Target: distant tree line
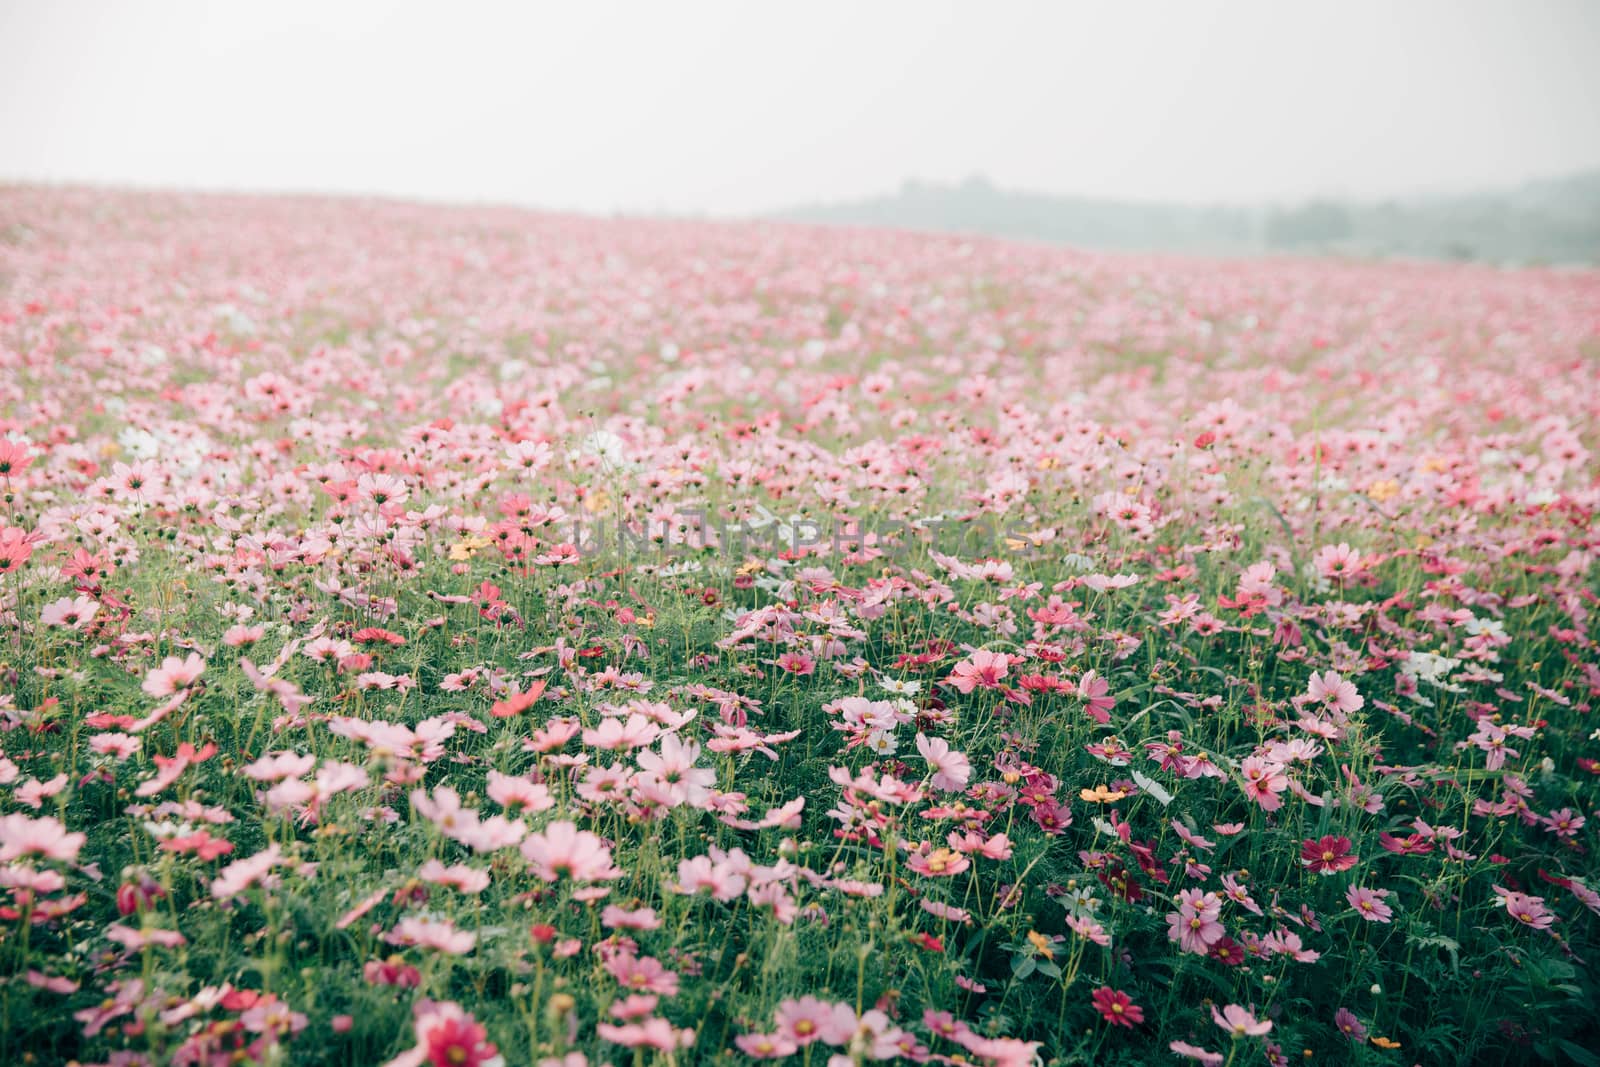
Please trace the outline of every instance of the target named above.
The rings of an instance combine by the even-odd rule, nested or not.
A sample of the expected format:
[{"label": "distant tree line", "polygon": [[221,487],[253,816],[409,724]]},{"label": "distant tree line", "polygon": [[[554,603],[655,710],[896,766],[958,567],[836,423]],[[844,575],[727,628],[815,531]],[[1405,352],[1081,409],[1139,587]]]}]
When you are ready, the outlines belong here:
[{"label": "distant tree line", "polygon": [[842,203],[809,205],[781,213],[779,217],[808,222],[966,232],[1055,241],[1094,248],[1234,254],[1277,251],[1561,264],[1600,262],[1600,170],[1565,178],[1531,182],[1512,190],[1465,195],[1415,197],[1377,202],[1319,199],[1297,205],[1259,208],[1146,203],[1048,195],[1002,189],[980,176],[955,185],[909,181],[895,194]]}]

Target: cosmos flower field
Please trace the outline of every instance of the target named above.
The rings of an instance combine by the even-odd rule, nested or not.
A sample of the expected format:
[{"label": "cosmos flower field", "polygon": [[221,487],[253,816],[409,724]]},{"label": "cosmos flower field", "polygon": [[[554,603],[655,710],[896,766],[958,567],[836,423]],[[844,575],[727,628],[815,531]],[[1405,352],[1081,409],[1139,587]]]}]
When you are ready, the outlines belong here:
[{"label": "cosmos flower field", "polygon": [[1597,1063],[1599,721],[1600,273],[1439,265],[1107,256],[974,239],[763,224],[572,219],[504,209],[10,187],[0,193],[0,1063],[307,1065],[975,1064]]}]

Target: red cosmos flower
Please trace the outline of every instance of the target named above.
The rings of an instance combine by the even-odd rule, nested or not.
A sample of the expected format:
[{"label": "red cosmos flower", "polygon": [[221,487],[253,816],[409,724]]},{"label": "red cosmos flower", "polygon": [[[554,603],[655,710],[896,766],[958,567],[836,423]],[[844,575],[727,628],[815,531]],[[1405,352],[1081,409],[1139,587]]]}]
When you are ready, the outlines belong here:
[{"label": "red cosmos flower", "polygon": [[539,679],[530,684],[527,690],[521,692],[513,691],[504,701],[497,701],[492,704],[491,713],[495,718],[509,718],[529,708],[541,697],[547,686],[547,680]]},{"label": "red cosmos flower", "polygon": [[120,915],[127,916],[133,915],[142,908],[148,907],[166,894],[161,887],[146,875],[142,877],[136,882],[125,883],[118,888],[116,896],[116,906]]},{"label": "red cosmos flower", "polygon": [[202,861],[210,861],[234,851],[234,845],[225,839],[213,837],[206,829],[187,836],[170,838],[162,841],[160,847],[164,850],[185,853],[194,852]]},{"label": "red cosmos flower", "polygon": [[369,984],[416,988],[421,985],[421,972],[416,968],[406,964],[397,956],[383,961],[373,960],[366,963],[363,970],[364,978]]},{"label": "red cosmos flower", "polygon": [[1106,1021],[1112,1024],[1131,1028],[1145,1021],[1142,1008],[1134,1004],[1130,996],[1124,992],[1111,989],[1107,986],[1101,986],[1090,995],[1095,1007]]},{"label": "red cosmos flower", "polygon": [[1231,938],[1225,935],[1212,944],[1208,952],[1209,956],[1229,966],[1238,966],[1244,963],[1245,953],[1243,947]]},{"label": "red cosmos flower", "polygon": [[1434,846],[1419,834],[1414,833],[1403,837],[1399,837],[1386,833],[1379,833],[1379,844],[1386,850],[1394,853],[1406,855],[1422,855],[1433,851]]},{"label": "red cosmos flower", "polygon": [[433,1018],[420,1036],[424,1037],[427,1062],[434,1067],[481,1067],[495,1060],[498,1054],[496,1046],[486,1041],[487,1033],[484,1027],[469,1016],[441,1013]]},{"label": "red cosmos flower", "polygon": [[383,628],[375,627],[365,627],[351,636],[353,640],[360,643],[384,643],[397,647],[405,644],[405,637]]},{"label": "red cosmos flower", "polygon": [[1319,839],[1306,839],[1302,844],[1301,854],[1303,863],[1312,870],[1322,874],[1331,874],[1350,869],[1358,863],[1358,857],[1351,853],[1351,842],[1348,837],[1327,835]]},{"label": "red cosmos flower", "polygon": [[241,1012],[249,1009],[262,1000],[262,995],[259,991],[242,989],[235,989],[226,994],[220,1001],[220,1006],[225,1010],[231,1012]]}]

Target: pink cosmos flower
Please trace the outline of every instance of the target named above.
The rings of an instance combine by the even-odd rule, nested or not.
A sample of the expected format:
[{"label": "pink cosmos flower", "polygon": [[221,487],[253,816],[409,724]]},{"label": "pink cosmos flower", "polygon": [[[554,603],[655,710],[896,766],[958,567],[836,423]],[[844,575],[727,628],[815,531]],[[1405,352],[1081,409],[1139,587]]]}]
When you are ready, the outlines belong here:
[{"label": "pink cosmos flower", "polygon": [[603,1040],[633,1048],[649,1048],[666,1051],[692,1047],[696,1033],[691,1029],[677,1030],[665,1019],[657,1017],[620,1025],[601,1022],[596,1024],[595,1033]]},{"label": "pink cosmos flower", "polygon": [[931,783],[936,789],[947,792],[956,792],[965,788],[970,778],[972,768],[969,760],[963,753],[953,750],[947,741],[939,738],[930,738],[919,732],[916,739],[918,751],[934,771]]},{"label": "pink cosmos flower", "polygon": [[716,783],[716,774],[712,769],[695,766],[702,748],[697,742],[683,742],[675,733],[662,736],[659,753],[648,750],[638,753],[640,785],[657,787],[668,799],[668,806],[675,807],[686,803],[697,807],[703,805]]},{"label": "pink cosmos flower", "polygon": [[240,1024],[249,1032],[287,1036],[303,1030],[309,1023],[308,1017],[303,1013],[293,1011],[286,1002],[267,995],[240,1015]]},{"label": "pink cosmos flower", "polygon": [[1569,808],[1563,808],[1558,811],[1553,811],[1538,819],[1548,832],[1564,838],[1574,838],[1579,830],[1587,823],[1585,817],[1575,813]]},{"label": "pink cosmos flower", "polygon": [[602,925],[614,929],[653,930],[661,927],[661,921],[653,908],[645,907],[629,910],[610,904],[603,911],[601,917]]},{"label": "pink cosmos flower", "polygon": [[0,575],[16,572],[31,558],[34,548],[34,539],[27,531],[19,527],[9,526],[0,526]]},{"label": "pink cosmos flower", "polygon": [[1313,702],[1320,704],[1326,709],[1343,714],[1349,714],[1359,710],[1364,706],[1364,699],[1360,696],[1352,682],[1342,679],[1340,675],[1332,671],[1313,673],[1308,683],[1308,695]]},{"label": "pink cosmos flower", "polygon": [[106,937],[132,951],[137,951],[152,945],[162,947],[173,948],[188,943],[181,933],[152,927],[147,927],[137,930],[121,924],[114,923],[107,926],[104,931]]},{"label": "pink cosmos flower", "polygon": [[1236,1037],[1264,1035],[1272,1030],[1273,1024],[1268,1020],[1257,1020],[1249,1010],[1237,1004],[1229,1004],[1219,1011],[1214,1004],[1211,1009],[1214,1022],[1220,1027]]},{"label": "pink cosmos flower", "polygon": [[507,775],[491,769],[488,774],[487,794],[491,800],[512,811],[533,814],[552,808],[555,803],[547,786],[522,777]]},{"label": "pink cosmos flower", "polygon": [[144,679],[141,689],[148,695],[154,697],[166,697],[190,686],[200,677],[207,664],[198,654],[191,652],[183,661],[174,656],[166,657],[160,667],[153,669]]},{"label": "pink cosmos flower", "polygon": [[1520,922],[1536,930],[1547,930],[1556,922],[1556,916],[1548,910],[1543,898],[1509,890],[1495,885],[1493,889],[1498,898],[1498,903],[1504,907],[1508,915]]},{"label": "pink cosmos flower", "polygon": [[423,864],[416,875],[420,880],[435,884],[450,886],[463,893],[474,894],[481,892],[490,885],[490,876],[488,872],[475,869],[464,864],[459,864],[447,867],[437,859],[432,859]]},{"label": "pink cosmos flower", "polygon": [[1260,946],[1263,951],[1269,954],[1277,954],[1286,955],[1300,963],[1311,963],[1320,958],[1320,953],[1304,948],[1301,937],[1297,934],[1285,929],[1281,929],[1261,939]]},{"label": "pink cosmos flower", "polygon": [[737,1035],[734,1040],[735,1045],[746,1055],[759,1059],[774,1059],[787,1057],[798,1051],[798,1044],[791,1038],[782,1034],[764,1034],[755,1033]]},{"label": "pink cosmos flower", "polygon": [[73,630],[82,630],[96,617],[100,605],[90,597],[80,595],[73,598],[61,598],[45,606],[41,612],[41,622],[44,626],[69,628]]},{"label": "pink cosmos flower", "polygon": [[261,641],[266,635],[266,627],[258,625],[251,626],[237,624],[225,631],[222,638],[222,642],[226,647],[239,648]]},{"label": "pink cosmos flower", "polygon": [[27,442],[0,437],[0,478],[10,479],[19,475],[33,463],[34,457]]},{"label": "pink cosmos flower", "polygon": [[1111,940],[1110,934],[1100,922],[1087,917],[1068,914],[1064,920],[1068,928],[1076,935],[1103,947],[1109,947]]},{"label": "pink cosmos flower", "polygon": [[59,774],[47,782],[41,782],[36,779],[30,779],[15,787],[13,795],[17,801],[35,810],[42,807],[43,801],[59,794],[67,783],[67,775]]},{"label": "pink cosmos flower", "polygon": [[653,994],[630,994],[613,1002],[608,1009],[609,1014],[614,1018],[625,1021],[638,1019],[651,1015],[656,1009],[660,998]]},{"label": "pink cosmos flower", "polygon": [[29,985],[52,992],[60,994],[69,994],[75,992],[81,987],[81,983],[75,980],[59,976],[51,976],[30,968],[26,973],[25,978]]},{"label": "pink cosmos flower", "polygon": [[1031,1067],[1038,1062],[1041,1043],[1008,1038],[984,1038],[972,1033],[964,1043],[970,1053],[988,1061],[989,1067]]},{"label": "pink cosmos flower", "polygon": [[789,673],[799,676],[809,676],[815,672],[816,660],[811,656],[793,651],[784,653],[777,657],[776,664],[779,668]]},{"label": "pink cosmos flower", "polygon": [[255,884],[267,884],[271,869],[283,859],[280,847],[275,843],[252,856],[231,863],[224,867],[213,881],[211,889],[213,897],[219,900],[228,900],[244,892]]},{"label": "pink cosmos flower", "polygon": [[645,993],[671,997],[676,996],[679,990],[679,979],[677,974],[668,970],[654,957],[637,957],[628,952],[619,952],[606,959],[605,968],[629,993]]},{"label": "pink cosmos flower", "polygon": [[1007,654],[979,650],[972,653],[969,658],[955,665],[946,682],[964,694],[969,694],[976,688],[994,689],[1000,687],[1000,680],[1007,676],[1010,658]]},{"label": "pink cosmos flower", "polygon": [[1205,955],[1212,945],[1225,934],[1225,929],[1220,922],[1221,900],[1216,894],[1194,889],[1185,889],[1179,893],[1180,910],[1168,914],[1169,940],[1178,942],[1183,952]]},{"label": "pink cosmos flower", "polygon": [[929,899],[924,897],[919,902],[919,906],[926,912],[944,920],[966,924],[971,918],[971,913],[965,909]]},{"label": "pink cosmos flower", "polygon": [[476,935],[470,931],[458,930],[449,920],[420,917],[407,917],[400,920],[392,931],[384,935],[384,940],[391,944],[429,948],[451,955],[462,955],[471,951],[476,943]]},{"label": "pink cosmos flower", "polygon": [[1280,794],[1288,789],[1289,781],[1282,764],[1259,756],[1252,756],[1243,760],[1240,767],[1245,793],[1264,810],[1271,812],[1283,807]]},{"label": "pink cosmos flower", "polygon": [[1370,889],[1352,885],[1346,890],[1346,898],[1350,906],[1367,921],[1386,923],[1390,921],[1393,913],[1391,908],[1383,901],[1390,895],[1390,891],[1382,889]]},{"label": "pink cosmos flower", "polygon": [[718,861],[710,855],[679,860],[676,891],[683,894],[692,895],[702,891],[709,891],[714,899],[725,902],[733,900],[743,894],[748,883],[747,875],[739,864],[726,860]]},{"label": "pink cosmos flower", "polygon": [[134,794],[141,797],[153,796],[167,789],[191,766],[209,759],[217,753],[217,746],[213,743],[208,743],[197,751],[190,742],[182,742],[173,756],[169,757],[157,755],[153,757],[158,769],[157,774],[137,787]]},{"label": "pink cosmos flower", "polygon": [[240,768],[240,773],[254,781],[273,782],[290,778],[297,778],[308,774],[316,765],[316,756],[309,754],[300,754],[292,752],[280,752],[265,755]]},{"label": "pink cosmos flower", "polygon": [[971,867],[971,861],[964,855],[952,849],[943,847],[935,848],[925,841],[921,846],[907,854],[906,863],[911,870],[929,877],[950,877],[961,873]]},{"label": "pink cosmos flower", "polygon": [[1080,679],[1076,688],[1078,697],[1085,702],[1085,712],[1099,724],[1104,725],[1110,722],[1110,711],[1117,701],[1110,694],[1110,686],[1108,681],[1099,675],[1097,671],[1092,669],[1085,672]]},{"label": "pink cosmos flower", "polygon": [[60,821],[50,816],[34,818],[18,813],[0,817],[0,864],[33,855],[65,863],[74,862],[87,839],[85,833],[68,831]]},{"label": "pink cosmos flower", "polygon": [[1325,579],[1344,579],[1360,570],[1360,553],[1345,543],[1340,544],[1323,546],[1314,556],[1313,563],[1319,575]]},{"label": "pink cosmos flower", "polygon": [[857,1016],[849,1005],[842,1002],[828,1002],[809,995],[801,998],[785,1000],[779,1004],[774,1014],[778,1034],[789,1038],[796,1044],[802,1047],[818,1041],[837,1046],[847,1044],[857,1030]]},{"label": "pink cosmos flower", "polygon": [[588,831],[581,831],[570,821],[561,820],[549,824],[543,831],[530,834],[521,842],[521,852],[528,859],[536,875],[547,882],[557,881],[563,874],[575,882],[607,881],[620,877],[624,873],[613,865],[611,852],[602,839]]},{"label": "pink cosmos flower", "polygon": [[1225,1059],[1221,1054],[1215,1053],[1187,1042],[1175,1040],[1169,1044],[1169,1049],[1174,1053],[1199,1062],[1204,1067],[1222,1067]]},{"label": "pink cosmos flower", "polygon": [[1474,745],[1486,753],[1485,768],[1491,770],[1497,770],[1504,766],[1507,758],[1517,758],[1521,754],[1519,750],[1508,746],[1507,741],[1513,734],[1504,726],[1485,718],[1479,720],[1477,730],[1465,741],[1456,744],[1458,750]]}]

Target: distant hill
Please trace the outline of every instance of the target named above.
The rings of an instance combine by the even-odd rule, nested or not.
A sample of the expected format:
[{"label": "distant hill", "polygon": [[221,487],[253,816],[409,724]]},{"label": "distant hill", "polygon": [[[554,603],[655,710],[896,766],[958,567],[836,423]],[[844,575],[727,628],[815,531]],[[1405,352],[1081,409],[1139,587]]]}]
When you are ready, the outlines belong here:
[{"label": "distant hill", "polygon": [[1314,200],[1296,205],[1255,208],[1142,203],[1005,190],[979,175],[955,185],[908,180],[898,192],[854,201],[807,205],[776,213],[777,218],[801,222],[963,232],[1062,242],[1090,248],[1228,254],[1285,252],[1414,257],[1515,263],[1600,264],[1600,170],[1562,178],[1533,181],[1513,189],[1460,195],[1419,196],[1379,201]]}]

